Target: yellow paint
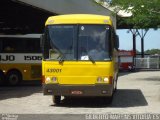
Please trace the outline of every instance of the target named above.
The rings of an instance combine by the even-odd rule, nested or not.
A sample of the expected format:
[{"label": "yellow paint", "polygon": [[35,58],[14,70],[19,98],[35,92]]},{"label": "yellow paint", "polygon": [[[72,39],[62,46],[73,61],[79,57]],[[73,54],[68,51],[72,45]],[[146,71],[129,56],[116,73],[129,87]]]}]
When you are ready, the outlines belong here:
[{"label": "yellow paint", "polygon": [[[93,85],[97,84],[97,78],[100,77],[104,78],[106,77],[115,79],[114,78],[117,74],[118,70],[118,66],[116,66],[116,61],[115,63],[116,58],[112,58],[114,59],[111,61],[99,62],[95,62],[95,64],[94,64],[90,61],[65,61],[61,64],[57,61],[42,61],[42,72],[43,78],[48,77],[57,77],[57,83],[55,84],[66,85]],[[82,14],[74,14],[70,15],[61,15],[57,16],[49,17],[45,25],[62,24],[107,24],[112,26],[112,22],[109,16],[96,15]],[[56,83],[50,82],[46,84],[54,84]],[[100,83],[102,84],[106,84],[108,83],[102,82]],[[113,55],[113,57],[118,57],[115,55]]]},{"label": "yellow paint", "polygon": [[[106,77],[113,76],[114,71],[113,66],[113,62],[96,62],[94,65],[91,61],[85,62],[71,62],[65,61],[63,64],[63,65],[58,62],[50,61],[44,61],[42,62],[43,70],[43,75],[49,77],[53,76],[58,78],[58,83],[61,84],[93,84],[97,83],[97,78],[100,77]],[[52,72],[48,72],[48,69],[61,69],[61,72],[55,72],[57,71]]]},{"label": "yellow paint", "polygon": [[110,17],[108,16],[97,15],[83,14],[71,14],[69,15],[62,15],[50,17],[49,16],[48,20],[47,20],[45,25],[60,24],[105,24],[112,25],[112,22]]},{"label": "yellow paint", "polygon": [[[25,80],[41,80],[41,72],[39,71],[41,71],[40,67],[41,69],[41,64],[42,63],[38,64],[33,63],[35,64],[22,64],[16,63],[18,64],[14,63],[15,64],[8,63],[10,64],[1,64],[1,70],[6,72],[4,72],[5,76],[10,70],[18,70],[22,75],[22,79]],[[39,68],[39,70],[35,69],[33,71],[32,67],[35,66]],[[35,77],[32,75],[37,74],[38,74],[38,76],[36,75]]]}]

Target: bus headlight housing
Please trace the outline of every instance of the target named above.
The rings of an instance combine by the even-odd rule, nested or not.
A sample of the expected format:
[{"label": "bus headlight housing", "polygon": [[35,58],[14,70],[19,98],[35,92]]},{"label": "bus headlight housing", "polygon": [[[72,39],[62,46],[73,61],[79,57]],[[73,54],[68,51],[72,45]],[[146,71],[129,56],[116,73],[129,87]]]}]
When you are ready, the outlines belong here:
[{"label": "bus headlight housing", "polygon": [[95,82],[99,83],[103,83],[112,84],[112,78],[114,77],[110,76],[106,77],[107,76],[103,77],[97,77],[97,81]]},{"label": "bus headlight housing", "polygon": [[57,77],[53,77],[51,78],[52,82],[57,82]]},{"label": "bus headlight housing", "polygon": [[109,83],[109,78],[108,77],[104,77],[103,80],[105,83]]},{"label": "bus headlight housing", "polygon": [[102,77],[98,77],[97,80],[98,84],[99,83],[103,82],[103,78]]},{"label": "bus headlight housing", "polygon": [[50,83],[51,81],[50,77],[46,77],[45,82],[46,83]]},{"label": "bus headlight housing", "polygon": [[51,83],[57,83],[57,77],[45,77],[45,82],[46,84]]}]

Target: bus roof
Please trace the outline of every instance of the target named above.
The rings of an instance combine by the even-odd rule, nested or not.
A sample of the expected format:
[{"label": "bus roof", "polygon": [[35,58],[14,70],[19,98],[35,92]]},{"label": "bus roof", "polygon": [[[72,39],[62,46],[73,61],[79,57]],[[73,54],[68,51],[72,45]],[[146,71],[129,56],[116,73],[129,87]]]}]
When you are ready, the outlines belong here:
[{"label": "bus roof", "polygon": [[48,18],[45,25],[60,24],[105,24],[112,25],[112,22],[110,17],[108,16],[99,15],[89,14],[69,14],[67,15],[62,15],[52,16]]}]

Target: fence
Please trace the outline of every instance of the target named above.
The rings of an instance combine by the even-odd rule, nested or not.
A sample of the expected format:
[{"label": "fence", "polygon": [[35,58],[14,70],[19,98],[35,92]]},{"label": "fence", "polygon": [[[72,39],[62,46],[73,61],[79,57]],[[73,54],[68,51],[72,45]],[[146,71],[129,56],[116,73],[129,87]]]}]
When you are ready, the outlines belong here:
[{"label": "fence", "polygon": [[152,59],[152,57],[142,58],[135,58],[135,61],[134,62],[135,68],[139,68],[150,69],[160,69],[160,58],[158,55],[157,57],[153,57]]}]

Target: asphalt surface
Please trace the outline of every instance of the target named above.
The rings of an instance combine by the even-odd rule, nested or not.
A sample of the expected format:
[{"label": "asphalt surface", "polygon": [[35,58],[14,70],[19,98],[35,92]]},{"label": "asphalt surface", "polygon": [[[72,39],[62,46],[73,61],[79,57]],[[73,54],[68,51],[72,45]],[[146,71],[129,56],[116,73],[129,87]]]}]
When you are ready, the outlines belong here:
[{"label": "asphalt surface", "polygon": [[[13,115],[18,115],[19,118],[26,119],[49,119],[67,119],[74,120],[75,118],[78,120],[85,119],[89,119],[87,114],[144,114],[148,113],[155,114],[160,114],[160,71],[142,71],[140,72],[124,72],[120,73],[118,81],[118,89],[114,97],[112,104],[109,105],[102,102],[100,98],[62,98],[62,105],[56,106],[52,101],[52,96],[44,96],[42,92],[42,88],[40,84],[24,84],[16,87],[2,86],[0,88],[0,118],[11,117],[17,117]],[[11,114],[12,116],[8,116]]]}]

